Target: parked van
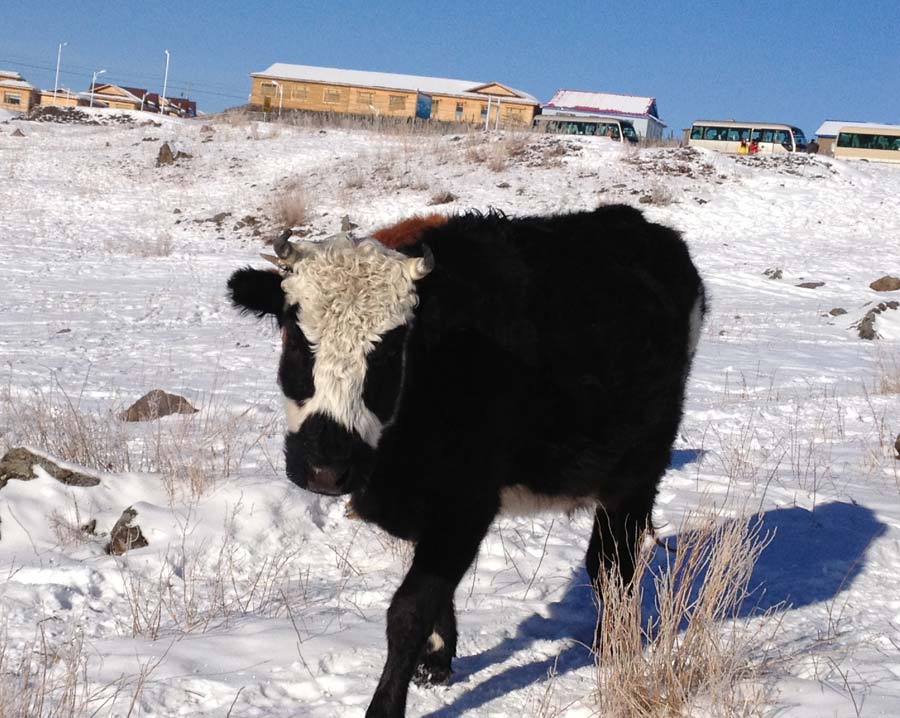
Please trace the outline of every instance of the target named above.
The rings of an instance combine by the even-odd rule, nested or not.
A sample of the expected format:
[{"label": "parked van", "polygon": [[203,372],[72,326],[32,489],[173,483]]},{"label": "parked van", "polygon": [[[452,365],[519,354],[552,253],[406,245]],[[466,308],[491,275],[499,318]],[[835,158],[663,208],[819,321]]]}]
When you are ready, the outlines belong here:
[{"label": "parked van", "polygon": [[537,131],[552,133],[606,137],[621,142],[636,144],[639,139],[633,125],[630,121],[613,117],[555,114],[553,115],[538,115],[534,120],[534,127]]},{"label": "parked van", "polygon": [[854,158],[871,160],[875,161],[900,162],[900,126],[850,126],[842,127],[833,146],[833,153],[836,158]]},{"label": "parked van", "polygon": [[727,153],[772,155],[806,151],[807,142],[801,129],[785,124],[701,120],[693,123],[688,141],[689,146],[705,148]]}]

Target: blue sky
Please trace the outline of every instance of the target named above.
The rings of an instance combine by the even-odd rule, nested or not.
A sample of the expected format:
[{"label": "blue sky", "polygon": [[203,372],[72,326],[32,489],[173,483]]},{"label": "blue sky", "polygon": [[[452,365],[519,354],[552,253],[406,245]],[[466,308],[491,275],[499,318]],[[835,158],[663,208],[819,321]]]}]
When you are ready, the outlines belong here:
[{"label": "blue sky", "polygon": [[553,2],[546,0],[434,3],[360,1],[270,2],[136,0],[16,2],[2,12],[8,29],[0,40],[0,69],[15,69],[39,87],[53,87],[58,42],[69,42],[63,50],[60,85],[82,90],[88,88],[92,71],[106,68],[108,81],[162,91],[166,49],[170,50],[169,94],[191,96],[203,110],[212,111],[245,102],[249,89],[248,73],[282,62],[504,82],[547,101],[557,88],[609,91],[657,97],[661,117],[675,133],[697,118],[733,118],[791,122],[812,134],[825,118],[900,123],[900,1],[866,0],[859,2],[754,1],[749,3],[671,2]]}]

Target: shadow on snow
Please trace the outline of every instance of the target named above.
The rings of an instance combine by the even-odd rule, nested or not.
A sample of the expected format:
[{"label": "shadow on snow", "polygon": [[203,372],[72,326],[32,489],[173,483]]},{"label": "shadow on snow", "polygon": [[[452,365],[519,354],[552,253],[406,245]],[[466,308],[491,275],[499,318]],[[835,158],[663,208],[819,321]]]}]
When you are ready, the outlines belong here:
[{"label": "shadow on snow", "polygon": [[[738,616],[744,618],[759,614],[769,609],[790,610],[832,599],[851,584],[864,565],[865,552],[870,543],[887,530],[870,509],[856,504],[833,502],[817,506],[814,512],[799,508],[775,509],[749,519],[754,528],[759,524],[761,538],[769,536],[772,540],[763,551],[754,569],[749,585],[751,593],[739,609]],[[570,645],[557,655],[511,666],[479,683],[447,705],[429,715],[433,718],[459,718],[502,695],[525,688],[544,679],[552,672],[560,675],[592,665],[594,660],[590,650],[598,611],[583,567],[575,571],[565,593],[559,601],[548,606],[548,615],[533,614],[520,623],[515,634],[480,654],[460,657],[454,660],[454,683],[473,682],[480,671],[508,660],[540,641],[568,640]],[[654,612],[653,574],[666,568],[665,550],[657,548],[651,569],[645,577],[643,608],[648,617]]]}]

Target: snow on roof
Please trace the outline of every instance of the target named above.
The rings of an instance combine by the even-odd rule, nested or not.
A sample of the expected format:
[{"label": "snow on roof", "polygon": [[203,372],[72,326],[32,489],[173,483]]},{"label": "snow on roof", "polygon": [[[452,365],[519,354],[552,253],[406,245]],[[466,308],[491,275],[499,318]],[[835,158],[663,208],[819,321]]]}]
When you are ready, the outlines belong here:
[{"label": "snow on roof", "polygon": [[0,85],[7,88],[14,88],[26,90],[34,90],[35,88],[29,83],[23,80],[8,79],[0,76]]},{"label": "snow on roof", "polygon": [[836,137],[842,127],[850,127],[876,129],[881,129],[896,130],[900,129],[900,125],[894,125],[879,123],[826,120],[816,131],[816,135],[820,137]]},{"label": "snow on roof", "polygon": [[10,79],[15,80],[24,80],[20,73],[14,71],[0,70],[0,80]]},{"label": "snow on roof", "polygon": [[557,91],[545,106],[553,108],[601,113],[606,114],[650,115],[656,117],[655,111],[651,114],[651,109],[655,102],[655,98],[610,93],[592,92],[562,89]]},{"label": "snow on roof", "polygon": [[501,83],[475,81],[357,70],[352,70],[282,63],[275,63],[264,71],[250,74],[254,77],[307,81],[413,91],[419,91],[430,94],[443,94],[485,97],[484,93],[476,93],[472,90],[497,83],[515,93],[518,97],[501,96],[503,101],[518,102],[539,103],[534,96]]},{"label": "snow on roof", "polygon": [[[137,96],[131,91],[137,88],[129,88],[109,83],[97,84],[93,86],[93,94],[110,100],[122,100],[140,103],[142,98]],[[117,89],[122,91],[121,96],[113,91],[108,91],[104,88],[111,90]]]}]

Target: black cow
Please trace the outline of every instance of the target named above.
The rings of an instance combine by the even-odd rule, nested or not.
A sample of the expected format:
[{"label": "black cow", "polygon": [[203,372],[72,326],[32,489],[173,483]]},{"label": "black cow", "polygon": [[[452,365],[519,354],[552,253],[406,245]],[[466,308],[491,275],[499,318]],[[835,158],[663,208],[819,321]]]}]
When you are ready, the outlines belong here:
[{"label": "black cow", "polygon": [[409,680],[434,683],[448,680],[457,640],[453,592],[474,559],[486,531],[498,513],[586,507],[597,513],[585,560],[589,576],[596,583],[600,568],[617,564],[626,582],[633,576],[637,538],[648,523],[681,417],[685,384],[705,312],[703,284],[677,231],[646,221],[639,211],[625,206],[606,206],[593,211],[543,217],[508,218],[498,213],[462,215],[423,229],[417,242],[398,251],[369,238],[357,241],[343,235],[321,243],[276,241],[276,251],[290,269],[284,274],[247,268],[234,272],[228,283],[233,303],[244,311],[276,317],[284,335],[278,378],[288,403],[285,447],[287,476],[298,486],[324,495],[350,494],[354,512],[395,536],[415,542],[414,560],[387,611],[387,661],[366,716],[372,718],[404,716]]}]

